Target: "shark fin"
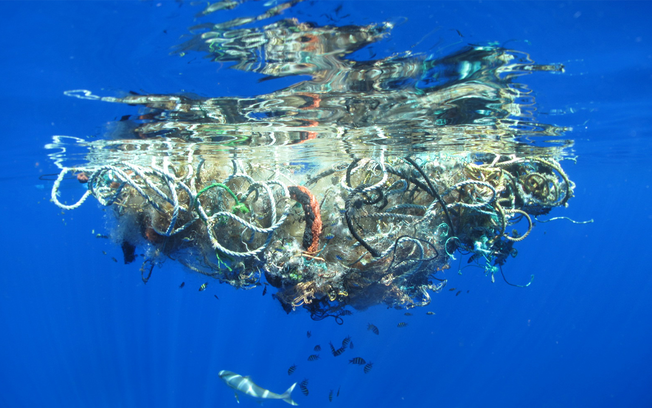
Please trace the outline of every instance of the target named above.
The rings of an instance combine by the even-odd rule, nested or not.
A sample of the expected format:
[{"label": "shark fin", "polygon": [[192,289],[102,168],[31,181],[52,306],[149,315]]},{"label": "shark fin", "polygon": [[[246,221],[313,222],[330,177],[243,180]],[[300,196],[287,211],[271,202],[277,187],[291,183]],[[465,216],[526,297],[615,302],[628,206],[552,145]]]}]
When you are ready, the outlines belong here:
[{"label": "shark fin", "polygon": [[287,389],[284,393],[280,395],[280,399],[289,404],[295,406],[299,405],[292,399],[291,394],[297,383],[295,383]]}]

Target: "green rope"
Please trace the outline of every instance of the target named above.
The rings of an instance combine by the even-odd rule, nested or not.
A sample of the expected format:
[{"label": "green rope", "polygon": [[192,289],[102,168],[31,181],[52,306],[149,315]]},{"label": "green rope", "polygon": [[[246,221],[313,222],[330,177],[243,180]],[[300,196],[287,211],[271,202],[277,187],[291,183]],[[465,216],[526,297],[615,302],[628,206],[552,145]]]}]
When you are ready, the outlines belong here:
[{"label": "green rope", "polygon": [[240,212],[244,213],[248,213],[249,211],[248,207],[243,203],[240,202],[236,195],[229,187],[222,183],[214,183],[200,190],[197,194],[195,201],[195,205],[197,204],[200,196],[206,191],[210,189],[215,187],[219,187],[225,189],[232,197],[236,203],[232,208],[232,212],[235,213]]},{"label": "green rope", "polygon": [[[222,266],[222,265],[230,272],[232,272],[233,271],[231,267],[223,261],[222,260],[219,253],[221,252],[219,250],[215,250],[215,254],[218,261],[218,265]],[[228,261],[233,262],[233,259],[227,255],[226,254],[222,254]]]}]

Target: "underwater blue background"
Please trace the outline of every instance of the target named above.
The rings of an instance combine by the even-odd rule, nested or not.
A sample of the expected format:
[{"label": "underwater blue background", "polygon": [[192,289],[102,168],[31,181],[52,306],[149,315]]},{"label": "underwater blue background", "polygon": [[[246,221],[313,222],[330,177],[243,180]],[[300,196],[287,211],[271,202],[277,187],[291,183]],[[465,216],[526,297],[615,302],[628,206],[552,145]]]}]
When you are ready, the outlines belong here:
[{"label": "underwater blue background", "polygon": [[[579,226],[564,220],[538,225],[503,269],[511,281],[525,283],[533,272],[535,280],[527,289],[511,287],[498,278],[494,284],[478,268],[467,268],[459,275],[456,261],[444,276],[461,294],[444,290],[427,308],[412,310],[414,317],[380,306],[347,317],[340,327],[332,318],[315,323],[303,310],[287,315],[270,295],[261,296],[262,289],[239,291],[212,281],[205,292],[196,290],[206,279],[170,261],[156,268],[147,286],[141,282],[138,263],[124,266],[119,246],[93,235],[106,232],[108,222],[103,209],[92,199],[75,211],[63,212],[49,201],[51,182],[39,180],[40,175],[58,172],[44,148],[54,135],[101,137],[107,123],[136,112],[136,108],[65,97],[64,90],[87,89],[106,96],[128,91],[159,93],[193,92],[206,96],[254,95],[269,92],[295,82],[293,78],[257,83],[258,76],[226,69],[192,54],[182,58],[168,53],[193,24],[245,15],[248,6],[199,20],[193,18],[204,6],[172,1],[54,2],[0,2],[2,149],[0,155],[0,207],[2,216],[0,286],[0,407],[236,407],[232,392],[216,376],[222,368],[251,376],[260,385],[280,393],[295,381],[310,379],[308,398],[297,388],[292,395],[301,406],[446,407],[652,407],[652,190],[652,116],[652,2],[381,2],[363,1],[302,3],[281,16],[328,24],[327,14],[343,3],[338,24],[362,24],[407,18],[387,39],[372,46],[378,58],[409,49],[425,53],[442,52],[454,41],[482,44],[493,42],[528,53],[538,63],[563,63],[565,74],[538,73],[522,80],[534,90],[544,122],[571,127],[578,161],[561,163],[577,187],[567,209],[554,209],[551,215],[596,222]],[[338,342],[350,334],[356,348],[335,359],[326,352],[329,341]],[[368,375],[347,360],[360,355],[375,365]],[[320,361],[306,361],[316,343],[324,348]],[[369,322],[379,327],[379,337],[366,330]],[[82,195],[81,187],[68,184],[69,193]],[[255,402],[242,397],[240,407],[255,407]],[[328,391],[340,389],[340,396],[329,402]],[[288,378],[287,368],[297,363],[298,371]],[[266,401],[265,406],[286,406],[282,401]]]}]

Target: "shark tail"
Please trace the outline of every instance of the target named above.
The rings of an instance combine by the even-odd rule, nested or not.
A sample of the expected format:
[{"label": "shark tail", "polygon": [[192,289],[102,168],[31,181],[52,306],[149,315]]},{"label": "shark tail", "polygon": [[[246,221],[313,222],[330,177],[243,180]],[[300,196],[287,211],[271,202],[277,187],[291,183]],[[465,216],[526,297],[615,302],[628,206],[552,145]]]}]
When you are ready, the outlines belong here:
[{"label": "shark tail", "polygon": [[297,383],[295,383],[287,389],[284,393],[280,395],[280,399],[289,404],[295,406],[299,405],[292,399],[291,394]]}]

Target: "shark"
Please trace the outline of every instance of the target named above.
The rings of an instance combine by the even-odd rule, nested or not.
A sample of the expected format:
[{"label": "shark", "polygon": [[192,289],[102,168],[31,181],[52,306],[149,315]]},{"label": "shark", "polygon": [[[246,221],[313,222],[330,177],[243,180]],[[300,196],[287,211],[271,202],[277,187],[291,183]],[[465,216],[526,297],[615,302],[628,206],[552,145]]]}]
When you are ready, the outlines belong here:
[{"label": "shark", "polygon": [[226,385],[235,390],[235,397],[239,404],[238,392],[241,392],[256,399],[262,400],[265,399],[279,399],[291,405],[298,405],[291,397],[291,393],[297,384],[295,383],[291,386],[282,394],[277,394],[261,387],[254,383],[249,376],[242,376],[230,371],[222,370],[217,374],[225,383]]}]

